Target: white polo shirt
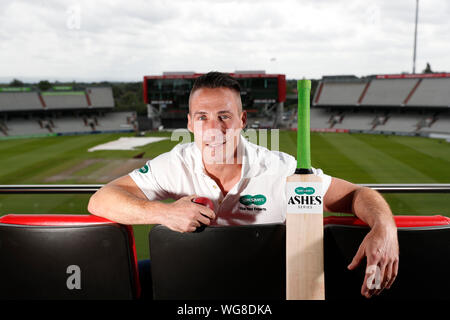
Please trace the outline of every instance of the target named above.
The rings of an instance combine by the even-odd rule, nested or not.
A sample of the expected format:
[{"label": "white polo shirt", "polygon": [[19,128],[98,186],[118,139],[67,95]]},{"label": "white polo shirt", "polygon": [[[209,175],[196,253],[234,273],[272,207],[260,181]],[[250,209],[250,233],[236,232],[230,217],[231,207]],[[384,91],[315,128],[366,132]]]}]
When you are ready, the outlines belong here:
[{"label": "white polo shirt", "polygon": [[[204,169],[201,152],[195,143],[179,144],[170,151],[148,161],[143,168],[132,171],[129,175],[146,196],[150,200],[178,199],[185,196],[195,195],[213,200],[216,218],[210,225],[235,225],[277,223],[285,223],[287,202],[285,192],[286,178],[294,173],[297,163],[294,157],[283,152],[271,151],[266,148],[253,144],[241,136],[240,145],[243,149],[241,179],[224,197],[217,183],[207,175]],[[331,177],[323,173],[322,170],[313,168],[314,173],[322,177],[323,181],[323,194],[325,194],[331,182]]]}]

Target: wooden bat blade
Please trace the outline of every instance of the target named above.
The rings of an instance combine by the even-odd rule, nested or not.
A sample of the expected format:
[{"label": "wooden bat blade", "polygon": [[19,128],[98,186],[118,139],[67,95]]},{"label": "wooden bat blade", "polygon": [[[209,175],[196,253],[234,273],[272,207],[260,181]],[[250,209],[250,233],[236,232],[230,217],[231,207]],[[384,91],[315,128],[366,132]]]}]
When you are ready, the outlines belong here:
[{"label": "wooden bat blade", "polygon": [[287,287],[286,298],[289,300],[325,300],[325,295],[323,245],[323,208],[322,181],[321,177],[311,174],[298,174],[287,177],[286,191],[288,203],[288,211],[286,217],[286,275]]}]

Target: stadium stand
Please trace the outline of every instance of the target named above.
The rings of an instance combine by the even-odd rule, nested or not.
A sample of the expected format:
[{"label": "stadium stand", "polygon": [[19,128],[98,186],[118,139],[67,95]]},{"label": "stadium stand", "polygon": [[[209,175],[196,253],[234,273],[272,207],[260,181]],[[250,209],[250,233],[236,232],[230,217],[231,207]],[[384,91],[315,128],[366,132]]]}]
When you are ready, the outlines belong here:
[{"label": "stadium stand", "polygon": [[344,81],[340,82],[334,81],[329,81],[323,82],[319,85],[320,99],[316,104],[321,105],[357,105],[358,101],[366,86],[366,82],[362,81]]},{"label": "stadium stand", "polygon": [[16,111],[20,110],[24,111],[31,110],[42,110],[43,106],[40,100],[37,92],[2,92],[0,95],[0,112],[5,111]]},{"label": "stadium stand", "polygon": [[73,133],[87,133],[92,132],[135,131],[137,128],[134,120],[135,116],[134,112],[111,112],[101,116],[86,116],[82,117],[68,116],[52,119],[17,119],[15,118],[8,121],[8,129],[6,131],[8,136],[27,135],[49,133],[60,133],[64,134]]},{"label": "stadium stand", "polygon": [[432,124],[428,127],[426,126],[421,128],[420,130],[426,132],[447,133],[450,131],[450,113],[447,112],[447,113],[435,116],[435,119],[431,120]]},{"label": "stadium stand", "polygon": [[402,134],[404,133],[427,136],[431,133],[450,134],[450,73],[438,73],[440,74],[386,75],[371,76],[359,79],[353,76],[342,76],[324,77],[319,83],[313,99],[313,107],[311,111],[311,128],[320,129],[344,129],[368,132],[397,133]]},{"label": "stadium stand", "polygon": [[417,88],[416,92],[412,96],[408,103],[408,106],[425,106],[446,107],[450,107],[450,78],[441,79],[438,78],[434,79],[424,79]]},{"label": "stadium stand", "polygon": [[42,93],[45,103],[47,109],[57,110],[58,109],[66,109],[83,108],[87,108],[88,105],[85,92],[78,92],[74,91],[75,92],[59,92],[53,93],[55,92]]},{"label": "stadium stand", "polygon": [[[310,127],[313,129],[326,128],[330,127],[328,122],[330,118],[330,114],[328,113],[326,109],[323,109],[315,108],[310,110],[310,121],[311,119]],[[295,114],[294,120],[292,123],[292,127],[297,128],[297,114]]]},{"label": "stadium stand", "polygon": [[137,128],[136,115],[131,112],[118,112],[116,113],[110,113],[106,114],[103,118],[101,118],[98,126],[98,130],[103,131],[117,130],[118,127],[122,130],[136,130]]},{"label": "stadium stand", "polygon": [[114,99],[111,87],[98,87],[76,88],[69,86],[60,86],[44,92],[31,88],[8,88],[0,90],[0,136],[15,136],[53,133],[58,134],[94,133],[103,132],[129,132],[139,130],[135,112],[114,112]]},{"label": "stadium stand", "polygon": [[89,100],[90,100],[90,106],[96,108],[109,108],[114,105],[112,90],[111,88],[105,88],[107,87],[103,88],[87,88],[86,92],[87,92]]},{"label": "stadium stand", "polygon": [[387,105],[398,106],[402,105],[405,99],[414,86],[418,81],[414,79],[376,79],[371,81],[370,85],[360,106],[382,106]]},{"label": "stadium stand", "polygon": [[346,113],[346,114],[342,116],[342,122],[335,123],[333,127],[331,128],[340,129],[349,129],[349,128],[357,130],[363,130],[367,129],[371,127],[371,121],[375,116],[374,114],[370,115],[372,114],[365,112],[359,112],[357,113]]},{"label": "stadium stand", "polygon": [[420,122],[421,116],[416,114],[396,113],[394,114],[390,114],[389,119],[384,125],[378,125],[377,128],[379,130],[407,132],[412,132],[417,131],[419,122]]},{"label": "stadium stand", "polygon": [[15,119],[8,121],[8,127],[7,134],[8,136],[25,135],[48,133],[50,132],[47,129],[41,128],[37,120],[32,121],[23,119]]}]

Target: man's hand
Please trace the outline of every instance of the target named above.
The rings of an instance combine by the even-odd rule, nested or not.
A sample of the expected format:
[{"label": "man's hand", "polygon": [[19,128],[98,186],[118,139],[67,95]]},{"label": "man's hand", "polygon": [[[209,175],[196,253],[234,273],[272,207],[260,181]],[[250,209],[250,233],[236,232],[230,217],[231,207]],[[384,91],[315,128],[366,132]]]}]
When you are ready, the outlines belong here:
[{"label": "man's hand", "polygon": [[348,269],[353,270],[359,265],[365,256],[367,259],[367,263],[364,281],[361,290],[361,294],[367,298],[380,294],[383,289],[390,289],[398,273],[399,257],[399,250],[396,227],[388,226],[384,226],[380,227],[374,226],[364,239],[361,244]]},{"label": "man's hand", "polygon": [[214,211],[205,206],[192,202],[192,199],[198,197],[194,195],[192,196],[187,196],[167,205],[167,212],[165,212],[162,224],[175,231],[182,232],[192,232],[196,230],[196,228],[201,226],[201,224],[210,225],[211,220],[215,219],[215,215]]}]

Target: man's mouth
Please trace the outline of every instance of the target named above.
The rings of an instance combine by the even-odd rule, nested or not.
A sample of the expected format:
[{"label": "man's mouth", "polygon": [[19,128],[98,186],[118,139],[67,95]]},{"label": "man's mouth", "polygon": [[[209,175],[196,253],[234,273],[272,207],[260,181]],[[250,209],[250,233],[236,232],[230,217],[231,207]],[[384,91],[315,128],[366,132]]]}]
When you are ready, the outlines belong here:
[{"label": "man's mouth", "polygon": [[212,142],[206,143],[204,144],[208,147],[216,148],[221,146],[225,144],[226,142],[226,140],[219,142],[214,142],[216,141]]}]

